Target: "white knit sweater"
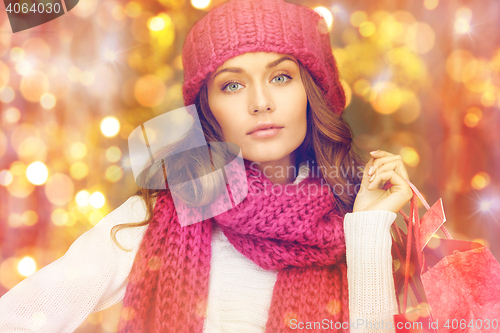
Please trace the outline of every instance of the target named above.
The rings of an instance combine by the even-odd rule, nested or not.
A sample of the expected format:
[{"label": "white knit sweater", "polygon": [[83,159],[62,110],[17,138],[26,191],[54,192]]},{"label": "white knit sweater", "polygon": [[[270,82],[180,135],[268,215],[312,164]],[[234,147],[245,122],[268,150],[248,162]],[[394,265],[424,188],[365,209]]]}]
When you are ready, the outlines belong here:
[{"label": "white knit sweater", "polygon": [[[133,196],[76,240],[62,257],[28,277],[0,298],[0,333],[55,332],[73,332],[83,323],[89,314],[105,309],[121,301],[126,291],[127,279],[147,226],[124,229],[117,233],[118,242],[133,251],[123,252],[112,242],[109,231],[116,224],[143,221],[147,212],[141,198]],[[344,220],[347,254],[349,297],[350,331],[354,333],[394,332],[394,329],[368,329],[377,322],[392,323],[392,315],[398,313],[392,273],[391,241],[390,228],[396,217],[395,213],[387,211],[368,211],[346,214]],[[212,250],[207,315],[204,325],[204,333],[236,332],[264,332],[277,271],[262,269],[235,249],[219,228],[215,226],[211,242]],[[297,322],[295,328],[306,328],[307,323]],[[298,183],[303,179],[302,172],[294,182]]]}]

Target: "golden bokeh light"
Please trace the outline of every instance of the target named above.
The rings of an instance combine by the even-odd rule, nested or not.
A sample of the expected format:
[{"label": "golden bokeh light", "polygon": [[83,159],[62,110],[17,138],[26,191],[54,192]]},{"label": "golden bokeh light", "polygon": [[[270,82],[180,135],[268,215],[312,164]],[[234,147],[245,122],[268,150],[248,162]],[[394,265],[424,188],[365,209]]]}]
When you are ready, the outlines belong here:
[{"label": "golden bokeh light", "polygon": [[106,157],[109,162],[114,163],[120,160],[122,155],[122,153],[119,147],[115,146],[110,146],[106,151]]},{"label": "golden bokeh light", "polygon": [[27,166],[21,161],[15,161],[11,164],[10,169],[10,171],[13,175],[17,176],[24,175],[26,171]]},{"label": "golden bokeh light", "polygon": [[118,5],[115,5],[112,10],[112,15],[115,20],[120,21],[126,18],[126,14],[125,10],[122,6]]},{"label": "golden bokeh light", "polygon": [[464,34],[470,32],[470,22],[467,18],[461,17],[457,17],[455,21],[454,26],[455,32],[456,32],[460,34]]},{"label": "golden bokeh light", "polygon": [[24,276],[20,275],[17,268],[19,261],[19,259],[15,257],[10,257],[0,262],[0,282],[7,290],[11,289],[25,278]]},{"label": "golden bokeh light", "polygon": [[371,86],[370,82],[365,79],[359,79],[354,83],[353,87],[354,93],[360,96],[363,96],[369,92],[371,88]]},{"label": "golden bokeh light", "polygon": [[21,275],[26,277],[32,274],[37,271],[37,266],[35,261],[32,257],[28,256],[26,256],[20,260],[17,266],[18,271]]},{"label": "golden bokeh light", "polygon": [[350,15],[350,21],[351,25],[355,27],[359,27],[362,23],[368,20],[368,16],[366,12],[362,11],[356,11]]},{"label": "golden bokeh light", "polygon": [[105,204],[105,197],[101,192],[97,191],[90,195],[89,202],[91,206],[97,209],[102,208]]},{"label": "golden bokeh light", "polygon": [[30,210],[26,210],[21,216],[21,220],[22,219],[24,225],[28,226],[32,226],[36,224],[38,221],[38,214],[34,211]]},{"label": "golden bokeh light", "polygon": [[382,114],[390,114],[394,112],[401,106],[402,98],[400,89],[392,82],[380,82],[374,85],[373,91],[376,93],[376,96],[372,103],[373,106],[376,111]]},{"label": "golden bokeh light", "polygon": [[49,85],[49,80],[46,75],[36,72],[32,72],[22,78],[20,86],[20,90],[22,94],[25,99],[31,102],[39,102],[42,96],[48,92],[50,84]]},{"label": "golden bokeh light", "polygon": [[166,88],[164,82],[158,77],[154,75],[145,75],[137,80],[135,84],[134,91],[134,95],[137,101],[141,104],[148,107],[153,107],[157,106],[162,102],[165,97],[166,92]]},{"label": "golden bokeh light", "polygon": [[314,10],[315,11],[324,19],[327,25],[328,29],[328,31],[331,31],[333,24],[334,19],[332,14],[330,10],[327,8],[323,6],[318,6],[320,7],[315,7]]},{"label": "golden bokeh light", "polygon": [[153,31],[159,31],[163,30],[166,26],[166,24],[165,20],[161,17],[156,16],[156,17],[151,18],[148,22],[148,28]]},{"label": "golden bokeh light", "polygon": [[7,138],[0,129],[0,158],[5,155],[6,152],[8,147],[8,142]]},{"label": "golden bokeh light", "polygon": [[467,113],[465,117],[464,118],[464,123],[469,127],[475,127],[478,123],[480,119],[478,115],[474,113]]},{"label": "golden bokeh light", "polygon": [[75,15],[81,18],[85,18],[94,16],[92,14],[95,16],[96,9],[99,2],[98,0],[88,0],[78,4],[78,6],[75,6],[73,10],[70,12],[74,13],[71,15]]},{"label": "golden bokeh light", "polygon": [[474,56],[468,51],[459,49],[452,52],[448,57],[446,61],[446,69],[448,74],[454,81],[461,82],[464,80],[462,79],[464,70],[468,63],[474,59]]},{"label": "golden bokeh light", "polygon": [[51,215],[51,220],[54,225],[58,226],[62,226],[66,225],[69,219],[69,215],[65,210],[61,208],[58,208],[54,210]]},{"label": "golden bokeh light", "polygon": [[10,58],[13,62],[17,62],[23,60],[25,57],[25,51],[20,47],[15,46],[17,47],[12,47],[10,51]]},{"label": "golden bokeh light", "polygon": [[90,212],[88,219],[91,225],[94,226],[105,216],[99,211],[97,210]]},{"label": "golden bokeh light", "polygon": [[482,93],[486,91],[490,85],[491,77],[492,75],[488,60],[479,58],[480,59],[473,59],[467,63],[467,64],[464,68],[462,75],[462,80],[467,88],[471,91],[477,93]]},{"label": "golden bokeh light", "polygon": [[134,1],[131,1],[127,3],[125,7],[125,11],[126,15],[132,18],[134,18],[138,17],[141,13],[141,8],[140,4]]},{"label": "golden bokeh light", "polygon": [[74,163],[73,163],[70,168],[70,174],[73,179],[80,180],[84,178],[88,175],[89,170],[88,165],[83,162],[79,161]]},{"label": "golden bokeh light", "polygon": [[115,52],[109,49],[106,49],[104,53],[104,59],[111,62],[115,61],[117,57]]},{"label": "golden bokeh light", "polygon": [[90,203],[90,194],[89,192],[85,190],[80,190],[75,197],[75,200],[78,206],[83,207],[85,207],[89,205]]},{"label": "golden bokeh light", "polygon": [[[405,31],[402,24],[394,19],[392,15],[387,14],[389,15],[378,24],[377,32],[379,36],[379,42],[385,43],[391,50],[392,44],[396,39],[401,38]],[[374,20],[375,22],[375,18],[371,18]]]},{"label": "golden bokeh light", "polygon": [[6,86],[1,88],[0,89],[0,101],[7,104],[13,101],[15,97],[15,93],[13,89],[10,87]]},{"label": "golden bokeh light", "polygon": [[15,68],[17,73],[22,76],[25,76],[33,72],[33,63],[27,60],[21,60],[15,64]]},{"label": "golden bokeh light", "polygon": [[9,67],[2,61],[0,59],[0,88],[1,88],[7,85],[9,81],[10,73]]},{"label": "golden bokeh light", "polygon": [[352,90],[348,83],[345,80],[341,79],[340,81],[344,91],[346,98],[346,102],[345,107],[347,107],[350,105],[352,98]]},{"label": "golden bokeh light", "polygon": [[471,182],[471,186],[476,190],[481,190],[490,184],[490,179],[491,181],[489,174],[488,174],[484,172],[480,172],[478,173],[472,177]]},{"label": "golden bokeh light", "polygon": [[406,45],[414,52],[422,54],[426,54],[434,47],[435,43],[435,35],[434,31],[429,24],[425,23],[418,22],[411,25],[408,29],[405,40],[406,40]]},{"label": "golden bokeh light", "polygon": [[439,2],[439,0],[425,0],[424,3],[424,7],[428,10],[433,10],[438,6]]},{"label": "golden bokeh light", "polygon": [[13,124],[18,122],[19,121],[21,117],[21,113],[18,108],[13,107],[11,107],[4,111],[3,116],[5,120],[6,121]]},{"label": "golden bokeh light", "polygon": [[486,107],[490,107],[494,105],[496,101],[496,96],[497,96],[494,92],[490,91],[485,91],[481,96],[481,101],[482,105]]},{"label": "golden bokeh light", "polygon": [[31,183],[35,185],[41,185],[43,184],[47,181],[49,173],[47,167],[43,162],[37,161],[29,165],[27,169],[26,170],[26,176]]},{"label": "golden bokeh light", "polygon": [[7,186],[12,183],[13,179],[13,177],[12,173],[8,170],[4,170],[0,171],[0,185],[5,186]]},{"label": "golden bokeh light", "polygon": [[395,120],[401,123],[405,124],[409,124],[416,120],[420,116],[421,112],[421,104],[419,99],[412,90],[402,90],[401,95],[402,93],[402,102],[401,106],[393,115]]},{"label": "golden bokeh light", "polygon": [[376,31],[376,27],[374,23],[369,21],[363,21],[359,26],[359,33],[364,37],[368,37],[372,36],[375,32]]},{"label": "golden bokeh light", "polygon": [[40,134],[38,130],[34,125],[27,123],[23,123],[15,127],[11,134],[11,144],[15,151],[19,153],[20,147],[25,140],[29,138],[39,138]]},{"label": "golden bokeh light", "polygon": [[84,157],[87,153],[87,147],[84,143],[80,142],[76,142],[72,144],[70,148],[70,152],[71,156],[75,159],[79,159]]},{"label": "golden bokeh light", "polygon": [[420,162],[420,157],[418,153],[414,148],[407,146],[402,148],[401,147],[399,154],[402,158],[404,163],[409,166],[413,167],[417,166]]},{"label": "golden bokeh light", "polygon": [[8,192],[13,196],[19,198],[25,198],[29,196],[34,191],[35,187],[26,177],[25,175],[21,175],[19,176],[15,176],[12,181],[7,187]]},{"label": "golden bokeh light", "polygon": [[456,11],[455,16],[458,18],[464,18],[468,20],[471,20],[472,18],[472,12],[470,8],[466,7],[461,7]]},{"label": "golden bokeh light", "polygon": [[93,325],[98,325],[102,323],[104,319],[104,316],[102,312],[96,312],[98,313],[94,313],[90,314],[87,318],[87,321]]},{"label": "golden bokeh light", "polygon": [[209,6],[211,1],[209,0],[191,0],[191,4],[194,8],[199,9],[205,9]]},{"label": "golden bokeh light", "polygon": [[45,159],[47,152],[47,147],[43,141],[39,137],[35,136],[30,136],[21,141],[17,148],[18,156],[22,159],[28,160],[39,159],[37,160]]},{"label": "golden bokeh light", "polygon": [[112,137],[116,136],[119,132],[120,128],[120,123],[116,117],[112,116],[108,116],[104,118],[103,118],[100,125],[101,131],[104,136],[108,137]]},{"label": "golden bokeh light", "polygon": [[468,109],[466,114],[464,118],[464,122],[466,126],[471,127],[475,127],[481,119],[482,117],[482,110],[477,107],[472,107]]},{"label": "golden bokeh light", "polygon": [[123,176],[123,171],[119,166],[115,165],[111,165],[106,169],[105,176],[106,179],[111,182],[116,182],[120,180]]},{"label": "golden bokeh light", "polygon": [[56,99],[54,95],[50,94],[46,93],[48,94],[43,94],[41,98],[40,96],[40,105],[45,109],[49,110],[55,107],[56,105]]},{"label": "golden bokeh light", "polygon": [[82,74],[80,69],[78,67],[72,66],[72,68],[71,66],[67,72],[67,75],[70,80],[70,81],[75,82],[79,81]]},{"label": "golden bokeh light", "polygon": [[80,76],[80,81],[83,85],[88,86],[92,85],[94,83],[95,79],[95,77],[93,73],[89,71],[84,71]]},{"label": "golden bokeh light", "polygon": [[8,222],[9,226],[15,228],[21,227],[23,224],[22,215],[17,213],[11,213],[10,215],[9,213]]},{"label": "golden bokeh light", "polygon": [[66,204],[70,201],[73,196],[74,190],[74,185],[70,177],[65,174],[57,173],[50,177],[47,182],[45,186],[45,193],[48,199],[51,203],[55,205],[62,206]]}]

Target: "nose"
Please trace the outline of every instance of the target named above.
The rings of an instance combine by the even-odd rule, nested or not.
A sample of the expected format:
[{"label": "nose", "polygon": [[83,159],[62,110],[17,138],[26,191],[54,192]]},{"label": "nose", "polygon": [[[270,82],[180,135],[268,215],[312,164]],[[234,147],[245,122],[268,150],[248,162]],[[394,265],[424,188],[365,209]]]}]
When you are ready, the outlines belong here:
[{"label": "nose", "polygon": [[249,114],[256,114],[264,112],[271,112],[275,110],[275,107],[271,93],[269,90],[269,88],[264,85],[254,85],[250,98],[249,109]]}]

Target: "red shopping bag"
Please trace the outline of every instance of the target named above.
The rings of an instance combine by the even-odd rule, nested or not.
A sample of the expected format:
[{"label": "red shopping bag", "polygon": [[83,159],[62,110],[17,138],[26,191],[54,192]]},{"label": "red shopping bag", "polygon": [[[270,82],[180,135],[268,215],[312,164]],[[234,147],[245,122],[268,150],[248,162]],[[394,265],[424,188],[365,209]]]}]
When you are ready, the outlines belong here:
[{"label": "red shopping bag", "polygon": [[[412,183],[407,181],[413,192],[409,217],[401,210],[408,230],[406,235],[395,223],[392,227],[393,240],[394,278],[400,314],[394,316],[395,332],[447,333],[500,332],[500,265],[485,245],[475,242],[454,240],[443,225],[446,220],[441,198],[431,208]],[[417,204],[417,195],[428,211],[419,219]],[[434,236],[440,228],[447,238],[441,239]],[[406,310],[409,297],[412,309]],[[403,299],[402,304],[398,301],[401,294]]]}]

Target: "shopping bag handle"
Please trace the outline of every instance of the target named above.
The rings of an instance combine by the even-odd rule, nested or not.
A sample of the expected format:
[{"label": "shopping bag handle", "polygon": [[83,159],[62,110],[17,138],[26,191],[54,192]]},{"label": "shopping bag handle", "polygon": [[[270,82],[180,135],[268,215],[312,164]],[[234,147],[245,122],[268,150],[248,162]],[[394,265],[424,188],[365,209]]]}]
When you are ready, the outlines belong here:
[{"label": "shopping bag handle", "polygon": [[[420,269],[415,271],[421,272],[422,267],[425,265],[425,259],[422,254],[422,248],[420,245],[420,220],[418,210],[417,196],[428,211],[432,208],[430,206],[418,190],[409,180],[405,179],[412,191],[413,195],[410,204],[410,211],[408,217],[401,208],[400,212],[406,222],[407,228],[406,254],[405,269],[405,278],[403,292],[403,306],[402,313],[406,313],[406,308],[410,275],[410,262],[412,243],[415,241],[418,263]],[[439,226],[448,239],[453,239],[443,224]],[[399,227],[395,226],[398,236],[402,240],[401,233]]]},{"label": "shopping bag handle", "polygon": [[[430,206],[416,187],[407,179],[404,180],[407,182],[411,189],[413,193],[413,196],[412,201],[410,205],[412,205],[415,197],[415,195],[419,198],[422,203],[427,210],[430,210],[431,208]],[[449,239],[453,239],[448,231],[444,225],[441,225],[439,228],[443,231],[444,235]],[[405,212],[402,209],[398,212],[400,212],[404,219],[407,224],[409,223],[409,216],[407,216]],[[418,211],[417,209],[417,213],[416,217],[418,217]],[[410,208],[410,213],[412,210],[412,208]],[[414,207],[418,207],[418,204],[417,206]]]}]

